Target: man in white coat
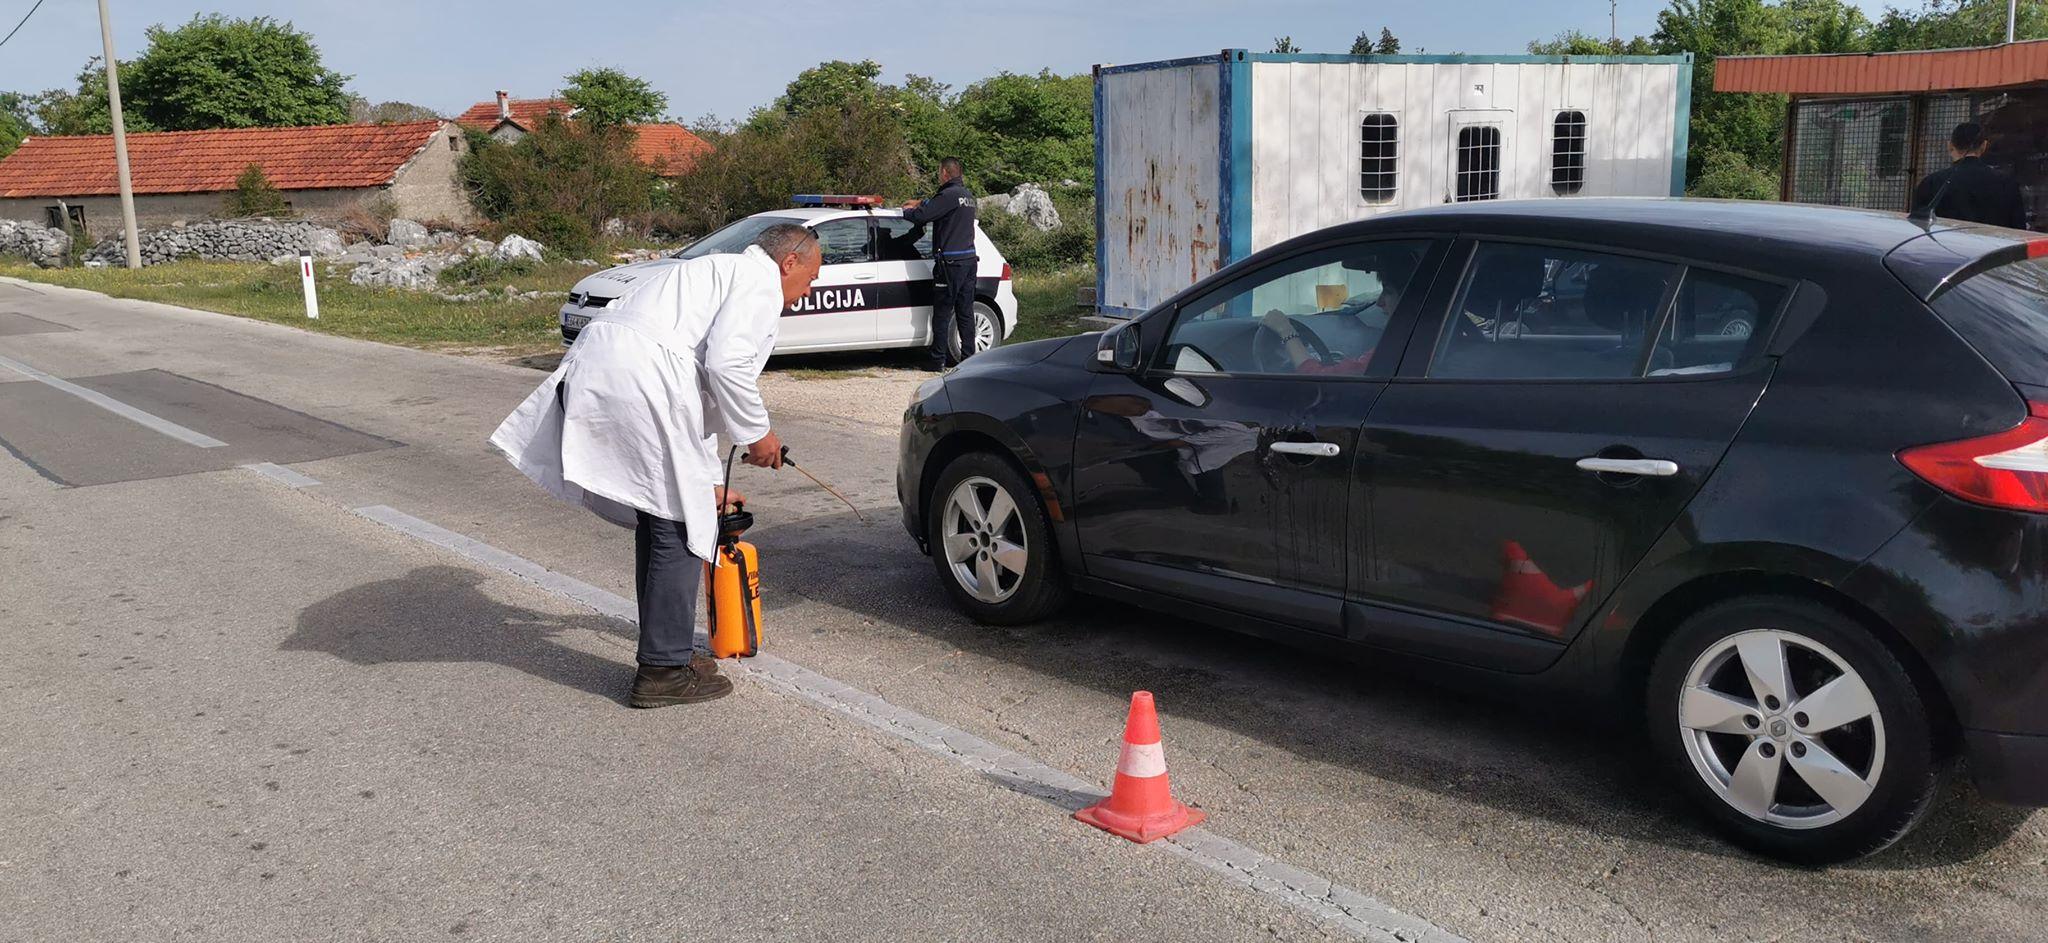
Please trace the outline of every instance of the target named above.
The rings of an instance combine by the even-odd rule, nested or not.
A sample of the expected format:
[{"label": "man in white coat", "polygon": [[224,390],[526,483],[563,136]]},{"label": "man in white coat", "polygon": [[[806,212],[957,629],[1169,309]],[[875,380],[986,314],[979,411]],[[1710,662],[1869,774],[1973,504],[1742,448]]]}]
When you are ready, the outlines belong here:
[{"label": "man in white coat", "polygon": [[766,229],[745,252],[639,267],[629,288],[584,328],[556,371],[506,419],[490,439],[516,467],[552,494],[635,530],[640,639],[631,706],[656,707],[707,701],[729,694],[733,686],[698,643],[695,609],[703,563],[714,555],[719,508],[742,498],[721,488],[717,436],[744,447],[747,464],[779,469],[782,452],[758,388],[758,378],[773,349],[782,310],[807,295],[821,265],[820,247],[809,229],[783,223]]}]

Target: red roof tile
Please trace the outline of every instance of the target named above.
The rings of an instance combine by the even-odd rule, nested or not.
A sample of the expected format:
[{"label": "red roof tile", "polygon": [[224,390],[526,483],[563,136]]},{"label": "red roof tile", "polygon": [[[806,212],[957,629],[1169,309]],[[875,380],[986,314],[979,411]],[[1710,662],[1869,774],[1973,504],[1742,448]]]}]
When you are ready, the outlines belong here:
[{"label": "red roof tile", "polygon": [[1890,53],[1775,56],[1727,56],[1716,59],[1714,88],[1722,92],[1764,92],[1802,94],[1886,94],[2003,87],[2048,81],[2048,40],[2035,40],[1989,47]]},{"label": "red roof tile", "polygon": [[[564,99],[513,99],[508,102],[512,122],[523,130],[531,132],[546,114],[553,112],[567,117],[573,110],[573,106]],[[478,103],[465,111],[455,119],[458,124],[488,133],[501,123],[499,104],[493,100]]]},{"label": "red roof tile", "polygon": [[[273,185],[282,190],[371,187],[384,185],[441,130],[443,122],[429,121],[398,124],[236,129],[129,134],[127,140],[135,194],[205,193],[234,190],[237,177],[252,163],[260,165]],[[107,195],[119,192],[111,135],[65,137],[30,137],[0,164],[0,197],[57,197]]]},{"label": "red roof tile", "polygon": [[635,157],[643,165],[653,169],[661,176],[679,176],[693,168],[698,158],[712,150],[708,143],[688,129],[673,123],[634,125],[637,136],[634,148]]}]

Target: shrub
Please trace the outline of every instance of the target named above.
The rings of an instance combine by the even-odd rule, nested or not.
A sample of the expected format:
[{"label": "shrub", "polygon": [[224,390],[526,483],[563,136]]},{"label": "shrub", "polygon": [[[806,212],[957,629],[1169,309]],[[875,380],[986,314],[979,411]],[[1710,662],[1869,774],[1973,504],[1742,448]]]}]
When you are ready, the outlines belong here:
[{"label": "shrub", "polygon": [[568,253],[586,255],[606,219],[631,217],[651,209],[655,177],[633,157],[634,130],[629,127],[601,127],[549,115],[528,135],[510,146],[472,133],[472,151],[461,163],[460,176],[474,206],[502,233],[517,233]]},{"label": "shrub", "polygon": [[500,260],[490,256],[479,255],[465,258],[443,269],[439,277],[444,285],[474,287],[516,276],[531,274],[536,265],[529,259]]},{"label": "shrub", "polygon": [[260,165],[250,162],[237,179],[236,189],[227,195],[223,208],[224,215],[231,218],[263,216],[286,216],[292,213],[283,194],[269,180]]},{"label": "shrub", "polygon": [[379,196],[374,199],[354,204],[344,211],[336,222],[336,229],[349,241],[381,241],[387,237],[389,224],[399,214],[395,203],[389,196]]},{"label": "shrub", "polygon": [[488,230],[493,239],[502,239],[506,236],[515,234],[538,241],[549,250],[570,257],[583,257],[591,255],[596,249],[596,228],[583,218],[560,210],[542,208],[519,213],[495,222]]},{"label": "shrub", "polygon": [[662,207],[679,215],[673,224],[688,232],[705,233],[739,217],[788,206],[790,195],[803,192],[908,194],[916,188],[916,180],[900,119],[891,107],[853,99],[840,107],[818,108],[793,117],[777,112],[760,112],[743,127],[712,135],[713,151],[662,193]]},{"label": "shrub", "polygon": [[1096,242],[1093,201],[1071,196],[1052,190],[1061,218],[1061,225],[1049,232],[1041,232],[1021,218],[1002,210],[991,210],[981,214],[980,223],[991,240],[1015,268],[1028,271],[1053,269],[1093,261]]},{"label": "shrub", "polygon": [[1704,155],[1702,172],[1688,191],[1688,195],[1698,197],[1752,200],[1778,200],[1780,192],[1780,179],[1777,173],[1754,166],[1741,153],[1725,150],[1714,150]]}]

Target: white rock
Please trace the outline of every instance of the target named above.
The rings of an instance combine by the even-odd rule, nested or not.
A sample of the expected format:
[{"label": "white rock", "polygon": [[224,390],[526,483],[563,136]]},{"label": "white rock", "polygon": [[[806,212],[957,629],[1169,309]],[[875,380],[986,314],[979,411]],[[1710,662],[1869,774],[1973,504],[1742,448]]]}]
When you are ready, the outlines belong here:
[{"label": "white rock", "polygon": [[1033,184],[1021,184],[1013,189],[1006,210],[1010,214],[1021,218],[1041,232],[1057,229],[1060,224],[1060,217],[1047,191]]},{"label": "white rock", "polygon": [[499,244],[492,257],[500,261],[509,261],[517,259],[540,261],[543,256],[543,245],[515,234],[506,236]]},{"label": "white rock", "polygon": [[986,211],[998,211],[1007,210],[1012,198],[1007,194],[990,194],[979,199],[978,204],[979,209]]},{"label": "white rock", "polygon": [[626,222],[620,218],[611,218],[605,221],[602,231],[607,237],[622,237],[626,231]]},{"label": "white rock", "polygon": [[387,243],[392,246],[413,247],[425,244],[429,237],[428,230],[423,224],[409,219],[398,218],[390,221],[387,228]]},{"label": "white rock", "polygon": [[470,256],[483,256],[494,255],[498,245],[488,240],[472,236],[466,239],[460,244],[458,251],[462,254]]}]

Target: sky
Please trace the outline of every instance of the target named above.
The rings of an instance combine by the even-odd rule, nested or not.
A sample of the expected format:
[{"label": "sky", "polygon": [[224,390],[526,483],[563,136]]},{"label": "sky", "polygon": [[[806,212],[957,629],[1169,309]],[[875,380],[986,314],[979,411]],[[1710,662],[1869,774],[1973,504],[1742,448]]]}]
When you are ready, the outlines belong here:
[{"label": "sky", "polygon": [[[1000,71],[1082,73],[1094,66],[1207,54],[1226,48],[1270,49],[1276,36],[1288,35],[1307,52],[1346,52],[1356,33],[1391,27],[1407,52],[1522,53],[1527,43],[1572,28],[1607,35],[1609,0],[1436,0],[1426,3],[1313,0],[1178,0],[1037,0],[1033,2],[933,4],[885,0],[345,0],[216,0],[203,4],[165,0],[110,0],[118,56],[130,59],[145,47],[147,26],[180,24],[201,13],[277,17],[313,34],[328,67],[352,76],[351,90],[373,101],[402,100],[452,115],[504,88],[517,97],[545,97],[561,86],[563,76],[586,67],[611,66],[646,79],[668,95],[671,115],[687,122],[709,114],[735,119],[772,100],[799,70],[827,59],[878,60],[886,81],[898,82],[905,73],[928,75],[959,88]],[[0,50],[0,90],[30,92],[75,85],[75,74],[101,47],[94,0],[49,0]],[[1663,0],[1622,0],[1617,9],[1623,37],[1650,33]],[[0,0],[0,36],[13,27],[35,0]],[[1866,0],[1861,4],[1875,16],[1885,4]]]}]

